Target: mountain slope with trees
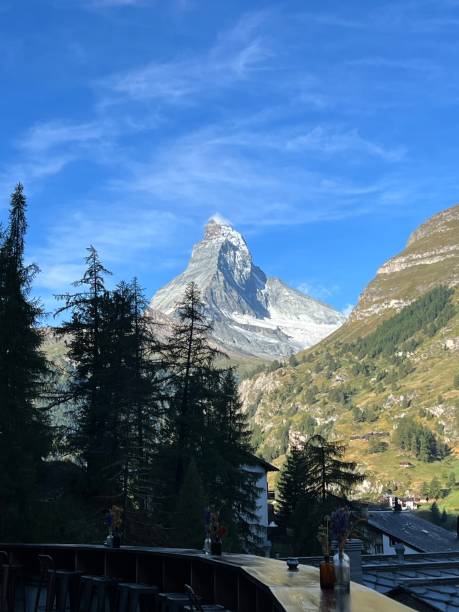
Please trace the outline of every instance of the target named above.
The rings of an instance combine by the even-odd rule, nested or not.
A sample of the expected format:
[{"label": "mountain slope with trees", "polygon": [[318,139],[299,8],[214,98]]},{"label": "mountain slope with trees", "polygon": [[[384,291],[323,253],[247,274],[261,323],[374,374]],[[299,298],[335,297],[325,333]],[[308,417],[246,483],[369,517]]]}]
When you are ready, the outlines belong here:
[{"label": "mountain slope with trees", "polygon": [[428,489],[433,478],[438,477],[441,494],[450,494],[446,501],[456,498],[451,473],[459,481],[459,464],[455,456],[459,447],[459,205],[435,216],[420,227],[411,237],[406,250],[383,266],[376,277],[365,290],[349,320],[339,330],[316,346],[292,357],[284,367],[262,372],[253,378],[243,381],[240,386],[245,408],[254,425],[254,441],[260,453],[267,459],[281,464],[289,445],[304,441],[315,433],[343,440],[348,446],[347,457],[358,462],[367,479],[359,489],[374,498],[386,490],[395,490],[400,494],[416,494]]}]

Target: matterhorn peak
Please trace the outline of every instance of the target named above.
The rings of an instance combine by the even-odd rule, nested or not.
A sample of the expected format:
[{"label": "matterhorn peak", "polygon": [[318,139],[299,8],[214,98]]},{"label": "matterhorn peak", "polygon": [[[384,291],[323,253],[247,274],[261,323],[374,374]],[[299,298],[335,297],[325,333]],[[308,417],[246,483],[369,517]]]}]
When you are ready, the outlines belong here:
[{"label": "matterhorn peak", "polygon": [[301,349],[314,344],[336,329],[344,320],[340,313],[329,307],[297,292],[278,280],[267,278],[263,271],[254,264],[249,248],[244,238],[225,218],[218,214],[212,216],[207,222],[203,239],[194,245],[186,270],[157,292],[150,305],[153,309],[173,318],[188,282],[194,282],[198,287],[206,307],[206,314],[213,324],[213,338],[228,352],[270,358],[285,357]]},{"label": "matterhorn peak", "polygon": [[233,228],[233,224],[227,219],[219,213],[215,213],[208,219],[207,226],[210,225],[226,226],[232,228]]}]

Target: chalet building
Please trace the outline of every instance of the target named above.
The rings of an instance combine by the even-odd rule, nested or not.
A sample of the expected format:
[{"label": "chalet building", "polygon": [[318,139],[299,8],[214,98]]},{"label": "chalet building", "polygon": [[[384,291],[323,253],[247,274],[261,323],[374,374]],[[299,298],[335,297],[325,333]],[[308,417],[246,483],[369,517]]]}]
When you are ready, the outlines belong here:
[{"label": "chalet building", "polygon": [[419,517],[414,513],[408,511],[402,512],[395,512],[391,510],[385,511],[369,511],[367,521],[361,526],[364,553],[369,554],[394,554],[396,544],[403,544],[405,554],[420,552],[448,552],[459,551],[459,541],[456,534]]},{"label": "chalet building", "polygon": [[268,472],[279,472],[278,468],[258,457],[253,456],[254,464],[244,466],[245,469],[257,475],[258,498],[257,503],[257,520],[253,527],[263,542],[263,547],[267,556],[271,548],[271,543],[268,538],[268,527],[272,519],[272,513],[271,509],[272,499],[272,495],[268,487]]},{"label": "chalet building", "polygon": [[396,499],[401,506],[401,510],[415,510],[422,504],[427,502],[429,500],[413,497],[406,497],[402,498],[390,495],[385,498],[385,500],[390,508],[394,509],[396,504]]}]

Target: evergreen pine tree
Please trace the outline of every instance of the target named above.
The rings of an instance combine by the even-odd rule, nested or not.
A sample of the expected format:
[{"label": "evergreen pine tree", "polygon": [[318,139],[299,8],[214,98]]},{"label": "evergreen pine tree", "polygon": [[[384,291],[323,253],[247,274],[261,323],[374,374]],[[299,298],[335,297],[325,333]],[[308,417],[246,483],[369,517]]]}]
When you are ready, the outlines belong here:
[{"label": "evergreen pine tree", "polygon": [[44,397],[48,369],[46,360],[41,350],[42,336],[37,326],[41,311],[39,304],[30,297],[31,284],[38,269],[33,265],[27,267],[24,263],[24,245],[27,226],[26,217],[26,202],[22,185],[18,184],[11,198],[8,229],[0,236],[0,463],[3,467],[0,474],[0,538],[7,539],[14,537],[23,538],[31,537],[34,514],[31,506],[35,493],[40,465],[49,452],[51,437],[50,429],[45,410],[39,407],[39,400]]},{"label": "evergreen pine tree", "polygon": [[219,351],[209,345],[208,334],[213,326],[206,321],[203,311],[204,307],[197,286],[191,282],[186,289],[184,297],[178,308],[178,321],[174,326],[172,334],[164,344],[162,352],[163,363],[167,371],[166,381],[168,392],[168,408],[165,417],[166,430],[165,434],[170,443],[171,460],[175,469],[174,477],[176,486],[180,487],[183,480],[185,466],[191,457],[197,457],[204,446],[205,416],[211,399],[215,367],[214,363]]},{"label": "evergreen pine tree", "polygon": [[291,519],[299,502],[305,495],[308,489],[308,468],[306,460],[306,455],[304,447],[293,446],[288,453],[286,462],[281,472],[277,488],[278,494],[277,517],[278,524],[282,527],[289,527]]},{"label": "evergreen pine tree", "polygon": [[[236,381],[233,372],[218,369],[214,360],[221,354],[209,344],[208,335],[212,327],[206,320],[200,294],[195,284],[191,283],[186,289],[184,297],[178,308],[179,318],[169,339],[164,343],[162,355],[165,372],[164,386],[167,391],[165,406],[163,438],[168,441],[168,445],[162,448],[162,462],[170,483],[169,499],[176,499],[177,491],[182,488],[185,466],[193,459],[203,483],[205,494],[214,511],[219,513],[220,519],[229,531],[224,547],[240,550],[256,544],[257,536],[253,527],[257,493],[256,476],[250,466],[254,460],[251,454],[250,435],[237,393]],[[172,466],[173,472],[167,469]]]},{"label": "evergreen pine tree", "polygon": [[344,496],[357,484],[363,481],[364,477],[356,471],[357,466],[355,462],[347,462],[342,460],[346,447],[338,442],[330,442],[320,435],[314,435],[309,440],[305,448],[306,454],[306,463],[308,476],[307,491],[310,496],[323,502],[329,494]]},{"label": "evergreen pine tree", "polygon": [[59,328],[58,333],[68,338],[69,355],[74,365],[66,395],[73,401],[75,429],[69,434],[70,447],[86,468],[89,495],[100,507],[115,504],[123,508],[123,527],[125,539],[132,541],[158,540],[157,508],[153,500],[158,498],[158,477],[155,467],[158,452],[159,420],[158,416],[159,396],[158,362],[153,356],[158,353],[158,346],[152,331],[153,326],[146,312],[146,301],[137,282],[119,284],[114,291],[108,291],[103,283],[106,272],[95,249],[91,247],[86,261],[88,267],[82,279],[74,284],[85,289],[77,293],[60,296],[66,301],[62,310],[71,310],[71,319]]},{"label": "evergreen pine tree", "polygon": [[228,529],[225,545],[227,549],[240,550],[256,549],[263,535],[256,532],[257,482],[259,475],[254,468],[255,464],[251,444],[251,435],[238,393],[236,379],[232,369],[215,371],[215,394],[209,405],[202,458],[202,469],[207,485],[210,505],[219,510],[220,519]]},{"label": "evergreen pine tree", "polygon": [[441,520],[441,518],[440,511],[436,502],[433,502],[430,508],[430,509],[432,520],[435,524],[439,524]]},{"label": "evergreen pine tree", "polygon": [[153,523],[158,530],[158,509],[154,501],[158,496],[160,485],[160,479],[156,469],[156,461],[159,450],[160,388],[159,374],[161,367],[157,357],[159,346],[153,331],[154,325],[148,314],[146,300],[138,283],[135,278],[131,283],[120,283],[111,296],[117,315],[111,326],[113,330],[111,343],[114,347],[116,356],[110,368],[111,375],[107,383],[112,391],[112,410],[118,413],[120,421],[119,441],[120,463],[114,466],[121,492],[125,537],[131,541],[141,539],[143,534],[149,533],[149,540],[152,536],[151,527]]},{"label": "evergreen pine tree", "polygon": [[186,470],[182,486],[178,495],[175,511],[173,514],[172,531],[173,529],[172,544],[181,548],[192,548],[201,549],[205,538],[204,519],[206,503],[203,484],[194,460],[191,460]]},{"label": "evergreen pine tree", "polygon": [[113,306],[104,282],[105,275],[110,274],[103,266],[95,249],[91,245],[86,260],[87,267],[82,278],[73,285],[81,290],[75,293],[58,296],[65,304],[55,314],[70,311],[70,320],[65,322],[56,330],[57,334],[64,337],[68,348],[68,356],[73,365],[63,397],[64,401],[71,401],[72,412],[71,416],[72,428],[69,432],[68,439],[70,450],[85,466],[87,478],[87,494],[91,497],[98,496],[105,499],[104,505],[108,504],[113,493],[112,475],[106,468],[120,457],[113,420],[118,420],[118,415],[111,412],[110,389],[106,383],[110,358],[110,317],[113,317]]}]

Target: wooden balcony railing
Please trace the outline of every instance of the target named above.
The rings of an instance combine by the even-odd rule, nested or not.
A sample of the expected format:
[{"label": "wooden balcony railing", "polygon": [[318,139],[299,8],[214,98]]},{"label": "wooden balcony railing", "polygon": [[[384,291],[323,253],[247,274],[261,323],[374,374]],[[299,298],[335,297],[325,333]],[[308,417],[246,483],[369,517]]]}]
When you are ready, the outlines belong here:
[{"label": "wooden balcony railing", "polygon": [[331,612],[335,610],[350,612],[399,612],[410,609],[357,583],[352,583],[350,595],[320,592],[318,568],[300,565],[298,572],[288,572],[285,562],[250,555],[224,554],[220,557],[207,556],[196,550],[137,547],[124,547],[113,549],[95,545],[35,544],[2,543],[0,549],[10,553],[11,560],[22,565],[27,580],[38,574],[37,554],[48,554],[52,556],[58,569],[79,570],[88,574],[108,576],[127,582],[145,583],[155,585],[162,591],[183,591],[185,584],[191,584],[195,591],[207,601],[224,605],[227,609],[237,612],[247,612],[312,611]]}]

